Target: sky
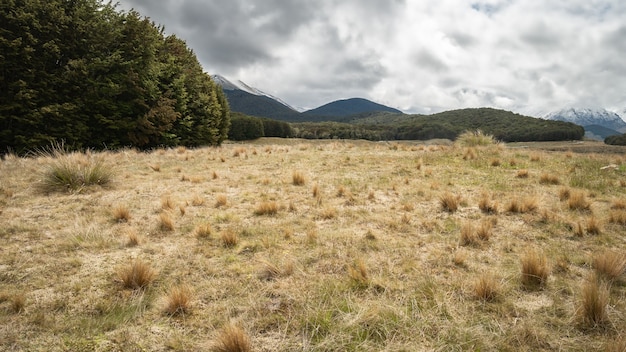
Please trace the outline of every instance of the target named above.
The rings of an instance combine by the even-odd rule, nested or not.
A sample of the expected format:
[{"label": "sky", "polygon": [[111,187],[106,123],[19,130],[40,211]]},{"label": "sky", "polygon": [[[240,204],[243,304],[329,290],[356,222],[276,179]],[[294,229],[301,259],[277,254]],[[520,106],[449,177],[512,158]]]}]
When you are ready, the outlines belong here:
[{"label": "sky", "polygon": [[232,81],[238,80],[280,98],[293,106],[309,109],[340,99],[361,97],[411,113],[430,113],[469,107],[493,107],[536,116],[566,107],[604,108],[618,112],[626,111],[626,0],[493,0],[475,1],[451,0],[120,0],[120,10],[134,9],[165,27],[165,32],[183,39],[194,52],[207,73],[221,75]]}]

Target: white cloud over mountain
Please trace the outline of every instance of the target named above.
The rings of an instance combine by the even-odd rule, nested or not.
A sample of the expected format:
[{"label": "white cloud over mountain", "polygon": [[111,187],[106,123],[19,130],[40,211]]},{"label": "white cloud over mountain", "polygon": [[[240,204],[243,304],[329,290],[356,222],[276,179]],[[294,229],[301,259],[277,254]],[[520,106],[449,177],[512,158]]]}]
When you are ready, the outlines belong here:
[{"label": "white cloud over mountain", "polygon": [[460,0],[368,0],[321,1],[290,0],[247,1],[241,0],[121,0],[122,9],[134,8],[186,41],[198,56],[206,71],[240,79],[296,106],[315,107],[333,100],[351,97],[362,97],[409,112],[435,112],[454,108],[488,106],[528,113],[546,112],[570,105],[602,107],[618,111],[624,110],[626,99],[626,2],[619,0],[555,0],[551,1],[517,0],[464,1]]}]

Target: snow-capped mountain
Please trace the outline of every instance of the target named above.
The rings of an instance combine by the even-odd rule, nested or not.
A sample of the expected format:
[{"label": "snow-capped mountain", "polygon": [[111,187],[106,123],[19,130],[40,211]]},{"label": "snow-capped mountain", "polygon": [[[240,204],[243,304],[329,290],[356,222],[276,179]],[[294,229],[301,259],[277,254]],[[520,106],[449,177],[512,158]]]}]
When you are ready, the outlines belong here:
[{"label": "snow-capped mountain", "polygon": [[292,110],[296,111],[300,111],[290,105],[279,98],[272,95],[264,92],[256,88],[250,86],[240,80],[233,82],[218,74],[211,75],[212,80],[221,86],[223,90],[239,90],[258,96],[262,96],[267,97],[280,103]]},{"label": "snow-capped mountain", "polygon": [[597,125],[618,131],[626,128],[626,121],[616,113],[602,108],[573,108],[569,107],[558,111],[552,112],[544,116],[545,119],[571,122],[583,126]]}]

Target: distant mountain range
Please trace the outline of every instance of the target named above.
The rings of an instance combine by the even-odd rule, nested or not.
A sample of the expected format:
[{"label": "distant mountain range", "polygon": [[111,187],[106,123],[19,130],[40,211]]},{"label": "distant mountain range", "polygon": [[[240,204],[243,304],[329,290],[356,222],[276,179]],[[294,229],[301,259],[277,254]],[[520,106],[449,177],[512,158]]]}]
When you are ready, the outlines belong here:
[{"label": "distant mountain range", "polygon": [[354,98],[342,100],[338,100],[307,111],[300,111],[278,98],[259,89],[250,86],[241,81],[231,81],[220,75],[212,75],[212,80],[221,86],[229,102],[231,110],[253,116],[273,118],[273,119],[294,122],[340,120],[349,116],[365,113],[384,112],[388,112],[401,114],[403,113],[399,110],[361,98]]},{"label": "distant mountain range", "polygon": [[552,112],[544,116],[545,119],[552,120],[571,122],[584,127],[586,132],[585,136],[589,138],[601,140],[611,135],[618,135],[626,132],[626,122],[619,114],[600,108],[577,108],[570,107]]}]

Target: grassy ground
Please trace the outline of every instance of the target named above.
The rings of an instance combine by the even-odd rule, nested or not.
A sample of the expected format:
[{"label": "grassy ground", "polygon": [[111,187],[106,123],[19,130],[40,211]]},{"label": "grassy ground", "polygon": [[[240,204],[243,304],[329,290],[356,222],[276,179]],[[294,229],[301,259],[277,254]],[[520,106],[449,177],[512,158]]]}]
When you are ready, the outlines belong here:
[{"label": "grassy ground", "polygon": [[[541,144],[504,145],[469,148],[456,145],[262,139],[250,144],[227,144],[220,148],[158,150],[147,154],[129,150],[113,153],[50,155],[26,159],[8,155],[0,164],[0,349],[62,351],[157,351],[161,350],[270,351],[569,350],[624,350],[626,317],[626,160],[623,149],[604,152],[594,143],[592,153],[579,153],[565,143],[562,152],[541,149]],[[94,165],[113,179],[100,185],[55,189],[46,172],[61,159],[63,164],[87,168]]]}]

